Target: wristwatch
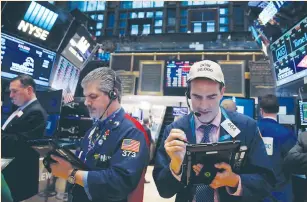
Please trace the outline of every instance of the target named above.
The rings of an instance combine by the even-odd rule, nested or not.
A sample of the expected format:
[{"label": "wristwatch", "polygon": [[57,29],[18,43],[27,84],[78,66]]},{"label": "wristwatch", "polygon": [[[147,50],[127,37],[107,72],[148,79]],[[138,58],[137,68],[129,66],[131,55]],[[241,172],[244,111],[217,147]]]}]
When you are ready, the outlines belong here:
[{"label": "wristwatch", "polygon": [[70,184],[75,184],[76,180],[75,175],[78,170],[79,169],[73,169],[73,170],[69,176],[67,180]]}]

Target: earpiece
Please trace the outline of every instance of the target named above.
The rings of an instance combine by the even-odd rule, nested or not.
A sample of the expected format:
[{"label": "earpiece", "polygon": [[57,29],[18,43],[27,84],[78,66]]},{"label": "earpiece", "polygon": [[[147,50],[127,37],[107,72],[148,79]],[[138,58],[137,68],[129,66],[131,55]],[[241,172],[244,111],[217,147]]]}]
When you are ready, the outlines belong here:
[{"label": "earpiece", "polygon": [[116,78],[116,73],[115,73],[113,86],[113,90],[110,90],[108,94],[109,97],[111,101],[115,100],[119,97],[118,96],[115,90],[116,80],[117,76]]}]

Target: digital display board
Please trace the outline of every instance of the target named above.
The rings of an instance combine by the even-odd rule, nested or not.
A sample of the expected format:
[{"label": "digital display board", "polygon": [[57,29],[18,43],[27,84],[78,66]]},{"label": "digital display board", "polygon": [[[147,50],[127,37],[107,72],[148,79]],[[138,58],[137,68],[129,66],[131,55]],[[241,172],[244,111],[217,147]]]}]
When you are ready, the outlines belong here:
[{"label": "digital display board", "polygon": [[87,62],[87,61],[94,49],[96,45],[95,41],[92,39],[90,34],[85,27],[81,26],[77,31],[75,35],[71,38],[64,50],[62,51],[62,55],[75,65],[78,69],[82,68],[83,64]]},{"label": "digital display board", "polygon": [[305,101],[306,102],[302,101],[299,101],[299,107],[300,119],[301,125],[307,125],[307,102]]},{"label": "digital display board", "polygon": [[52,75],[51,87],[58,90],[61,89],[63,90],[63,94],[64,100],[65,103],[73,99],[77,85],[79,79],[80,71],[79,69],[75,67],[75,66],[62,56],[59,56],[54,68]]},{"label": "digital display board", "polygon": [[269,46],[272,52],[273,68],[274,66],[276,77],[276,82],[277,86],[279,86],[295,80],[303,77],[307,75],[307,56],[306,58],[307,52],[307,17],[298,23],[292,28],[284,34],[276,41]]},{"label": "digital display board", "polygon": [[20,74],[27,74],[33,77],[37,85],[48,86],[49,84],[49,80],[51,71],[53,67],[56,57],[56,53],[35,45],[27,42],[8,35],[1,33],[1,76],[8,78],[13,78]]},{"label": "digital display board", "polygon": [[187,77],[189,73],[191,66],[197,61],[166,61],[165,65],[164,88],[164,95],[182,96],[186,95],[183,93],[185,93],[187,85]]}]

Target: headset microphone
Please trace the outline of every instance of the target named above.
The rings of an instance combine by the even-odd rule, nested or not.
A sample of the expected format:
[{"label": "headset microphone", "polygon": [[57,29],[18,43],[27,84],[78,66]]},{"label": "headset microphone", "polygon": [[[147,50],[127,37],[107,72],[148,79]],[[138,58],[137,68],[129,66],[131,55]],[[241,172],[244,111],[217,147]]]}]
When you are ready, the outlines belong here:
[{"label": "headset microphone", "polygon": [[200,117],[201,115],[201,113],[197,112],[193,112],[195,116]]},{"label": "headset microphone", "polygon": [[190,92],[189,91],[185,93],[186,97],[187,104],[189,108],[189,109],[196,117],[200,117],[201,115],[201,113],[197,112],[195,112],[192,110],[188,101],[188,95],[186,95]]}]

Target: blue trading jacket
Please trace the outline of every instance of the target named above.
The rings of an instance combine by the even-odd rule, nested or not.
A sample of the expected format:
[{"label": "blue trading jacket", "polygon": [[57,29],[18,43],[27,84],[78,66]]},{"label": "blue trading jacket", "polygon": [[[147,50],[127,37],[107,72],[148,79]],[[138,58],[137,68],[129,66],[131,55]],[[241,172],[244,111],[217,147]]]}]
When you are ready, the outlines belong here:
[{"label": "blue trading jacket", "polygon": [[[244,145],[248,147],[247,159],[239,174],[241,178],[243,192],[243,196],[232,196],[228,194],[225,187],[219,188],[218,191],[220,202],[235,202],[246,201],[250,202],[261,201],[265,196],[269,195],[270,192],[275,183],[275,176],[270,162],[266,152],[264,144],[259,134],[256,121],[246,116],[239,114],[240,113],[226,112],[229,118],[241,131],[236,138],[236,139],[241,141],[241,145]],[[190,122],[191,114],[185,116],[166,127],[163,136],[162,143],[158,149],[153,174],[156,185],[160,195],[165,198],[169,198],[177,194],[176,198],[176,202],[186,202],[189,195],[184,183],[186,174],[184,170],[182,174],[182,182],[179,182],[172,174],[169,168],[170,159],[167,154],[164,148],[164,142],[173,128],[181,129],[185,132],[187,139],[190,143],[196,143],[196,139],[192,134]],[[228,133],[220,126],[220,138]],[[226,119],[223,115],[221,122]]]},{"label": "blue trading jacket", "polygon": [[[279,201],[284,202],[292,201],[293,199],[292,191],[291,174],[290,172],[285,171],[284,166],[284,160],[286,156],[289,151],[296,143],[297,139],[292,131],[284,127],[274,120],[269,118],[263,118],[258,121],[258,126],[263,137],[273,137],[273,155],[269,155],[270,161],[272,162],[275,173],[277,177],[277,183],[272,193],[272,197]],[[272,198],[268,198],[264,201],[272,201]]]},{"label": "blue trading jacket", "polygon": [[[87,181],[84,187],[76,186],[73,191],[73,201],[84,202],[91,200],[95,202],[98,201],[127,201],[128,196],[137,186],[144,170],[147,167],[149,159],[149,153],[147,144],[144,135],[126,115],[123,109],[120,109],[115,115],[102,122],[99,123],[100,137],[95,141],[95,133],[91,134],[95,125],[88,132],[85,136],[81,144],[81,150],[75,153],[93,170],[88,172]],[[94,141],[95,145],[92,150],[89,147],[91,141]]]}]

